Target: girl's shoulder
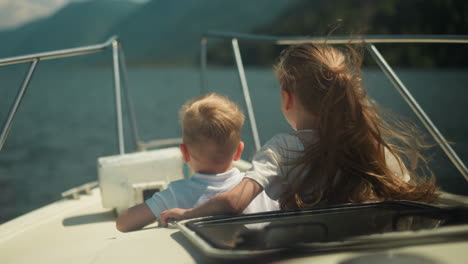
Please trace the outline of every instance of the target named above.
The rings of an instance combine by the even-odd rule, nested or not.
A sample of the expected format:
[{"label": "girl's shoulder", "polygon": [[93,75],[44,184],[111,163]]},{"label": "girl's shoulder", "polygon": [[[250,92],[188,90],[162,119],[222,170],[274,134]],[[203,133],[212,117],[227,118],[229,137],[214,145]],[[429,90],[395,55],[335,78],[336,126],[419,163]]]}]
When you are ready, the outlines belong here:
[{"label": "girl's shoulder", "polygon": [[281,133],[274,136],[269,140],[268,140],[264,146],[265,148],[278,149],[292,149],[301,150],[303,147],[305,139],[307,141],[314,140],[318,138],[316,131],[312,130],[300,130],[302,131],[297,131],[289,133]]},{"label": "girl's shoulder", "polygon": [[296,133],[281,133],[275,135],[265,143],[265,146],[269,146],[271,147],[284,145],[288,143],[289,142],[293,142],[298,140]]}]

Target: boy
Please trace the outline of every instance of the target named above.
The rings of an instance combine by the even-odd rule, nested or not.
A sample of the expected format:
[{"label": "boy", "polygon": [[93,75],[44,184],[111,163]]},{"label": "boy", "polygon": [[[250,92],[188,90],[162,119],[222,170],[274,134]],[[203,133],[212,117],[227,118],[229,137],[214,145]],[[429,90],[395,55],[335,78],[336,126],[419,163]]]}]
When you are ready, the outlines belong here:
[{"label": "boy", "polygon": [[[116,221],[116,226],[119,231],[126,232],[140,229],[158,219],[161,212],[173,208],[193,208],[207,201],[218,194],[226,192],[238,184],[243,179],[243,174],[236,168],[232,168],[232,162],[240,159],[245,144],[240,139],[244,118],[243,114],[237,105],[225,97],[213,93],[190,100],[180,110],[180,116],[183,133],[183,142],[180,146],[183,158],[194,173],[190,179],[180,180],[170,183],[167,189],[154,195],[143,203],[130,208],[121,213]],[[263,211],[280,210],[277,202],[272,200],[263,192],[254,199],[243,213],[251,213]]]}]

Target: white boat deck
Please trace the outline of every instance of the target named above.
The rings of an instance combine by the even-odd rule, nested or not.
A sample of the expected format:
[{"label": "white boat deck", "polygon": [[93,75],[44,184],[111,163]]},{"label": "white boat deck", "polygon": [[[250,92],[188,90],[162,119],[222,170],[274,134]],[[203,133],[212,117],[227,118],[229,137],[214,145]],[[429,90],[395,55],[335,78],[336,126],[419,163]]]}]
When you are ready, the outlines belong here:
[{"label": "white boat deck", "polygon": [[176,263],[192,263],[196,262],[188,250],[184,249],[184,242],[179,243],[183,238],[178,229],[161,228],[153,225],[141,231],[129,233],[121,233],[115,229],[115,217],[114,212],[101,206],[101,199],[99,188],[95,188],[91,195],[82,195],[79,200],[62,200],[17,218],[0,226],[0,263],[110,263],[133,263],[133,261],[150,260],[165,260],[169,262],[174,258]]},{"label": "white boat deck", "polygon": [[[17,218],[0,226],[0,263],[5,264],[30,263],[123,263],[127,264],[132,263],[162,262],[169,263],[206,263],[211,261],[200,253],[177,229],[161,228],[155,224],[140,231],[125,233],[121,233],[115,229],[115,216],[113,211],[102,208],[99,188],[94,188],[91,195],[82,195],[79,200],[62,200]],[[402,261],[410,260],[412,264],[425,258],[426,263],[464,263],[468,257],[468,236],[464,241],[456,240],[447,241],[442,240],[438,243],[426,244],[414,246],[393,247],[385,250],[366,250],[336,253],[305,255],[301,254],[277,256],[273,259],[262,259],[262,261],[281,263],[313,263],[345,263],[355,258],[389,260],[398,261],[389,263],[407,263]],[[461,229],[468,230],[468,226],[464,225]],[[348,262],[352,263],[372,263],[370,262]],[[468,232],[463,232],[465,237]],[[216,263],[220,260],[212,260]]]},{"label": "white boat deck", "polygon": [[[14,219],[0,226],[0,264],[35,263],[97,263],[127,264],[155,262],[172,263],[218,263],[219,260],[208,259],[176,229],[161,228],[153,225],[143,230],[129,233],[121,233],[115,229],[115,215],[112,210],[103,208],[100,189],[95,187],[89,195],[81,195],[79,200],[64,199]],[[467,263],[468,255],[468,224],[436,231],[430,242],[409,246],[402,243],[378,249],[365,249],[328,253],[299,254],[291,252],[255,260],[264,263],[386,263]],[[124,76],[125,72],[120,72],[125,65],[124,59],[120,59],[118,39],[114,37],[101,44],[76,48],[1,59],[0,65],[4,65],[31,62],[29,70],[20,89],[14,105],[10,110],[9,117],[3,128],[0,138],[0,150],[2,149],[18,108],[39,60],[75,56],[112,49],[116,102],[117,129],[120,154],[124,154],[124,144],[120,75]],[[375,57],[379,65],[438,142],[442,142],[441,146],[464,177],[468,180],[466,167],[414,99],[380,54],[372,43],[418,42],[445,43],[468,43],[466,36],[453,36],[440,39],[440,35],[438,39],[414,38],[385,38],[367,39],[368,49]],[[244,71],[237,42],[238,39],[255,39],[265,41],[272,41],[278,44],[289,44],[299,42],[312,42],[324,40],[299,38],[288,40],[284,38],[256,37],[244,35],[207,34],[202,42],[202,58],[201,63],[203,84],[206,67],[206,58],[207,36],[231,39],[238,64],[238,69],[251,123],[252,132],[258,149],[260,145]],[[446,205],[468,205],[468,198],[445,194],[440,201]],[[145,148],[150,144],[136,140],[135,145]],[[113,189],[110,194],[118,198],[124,197]],[[349,38],[327,41],[349,43]],[[162,172],[174,176],[173,171],[159,168]],[[127,168],[127,172],[134,176],[138,170]],[[135,182],[119,180],[116,185]],[[132,119],[133,130],[137,131],[136,122]],[[408,232],[407,237],[418,234],[418,232]],[[115,172],[111,171],[109,175],[116,179]],[[131,106],[129,116],[134,118]],[[124,200],[121,206],[128,206]],[[146,167],[156,167],[152,163]],[[167,179],[160,175],[160,179]],[[167,144],[167,140],[162,141]]]}]

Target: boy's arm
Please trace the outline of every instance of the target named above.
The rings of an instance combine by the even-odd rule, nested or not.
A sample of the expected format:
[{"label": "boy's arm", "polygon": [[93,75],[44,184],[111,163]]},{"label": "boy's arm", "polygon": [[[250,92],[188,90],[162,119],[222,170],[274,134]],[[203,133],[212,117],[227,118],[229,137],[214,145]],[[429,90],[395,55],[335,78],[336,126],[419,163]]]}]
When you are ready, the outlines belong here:
[{"label": "boy's arm", "polygon": [[249,178],[244,178],[240,183],[228,192],[222,193],[212,198],[212,199],[196,208],[186,209],[175,208],[162,212],[160,221],[163,226],[167,226],[168,220],[178,220],[198,217],[215,215],[230,214],[241,214],[244,210],[259,193],[263,191],[263,187],[258,183],[256,181]]},{"label": "boy's arm", "polygon": [[116,227],[119,231],[124,232],[135,231],[143,228],[143,227],[156,221],[156,218],[146,203],[142,203],[140,204],[129,208],[121,213],[118,217],[116,221]]}]

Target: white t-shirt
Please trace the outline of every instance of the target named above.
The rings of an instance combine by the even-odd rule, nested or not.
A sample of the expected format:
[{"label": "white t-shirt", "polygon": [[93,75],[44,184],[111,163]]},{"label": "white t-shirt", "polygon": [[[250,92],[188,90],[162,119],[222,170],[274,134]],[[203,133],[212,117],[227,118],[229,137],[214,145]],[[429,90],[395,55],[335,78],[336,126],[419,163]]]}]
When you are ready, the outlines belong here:
[{"label": "white t-shirt", "polygon": [[[277,134],[267,142],[255,155],[252,162],[252,168],[246,172],[245,176],[254,180],[260,184],[264,189],[268,196],[277,201],[285,188],[282,186],[286,183],[291,184],[297,182],[302,182],[302,179],[307,176],[307,171],[301,174],[297,173],[288,173],[293,167],[289,165],[285,165],[285,163],[293,161],[303,154],[304,148],[304,143],[311,144],[316,143],[319,139],[317,130],[302,130],[292,133]],[[387,163],[390,168],[398,177],[402,177],[407,182],[411,179],[407,173],[403,174],[399,168],[397,160],[387,149],[385,151]]]},{"label": "white t-shirt", "polygon": [[[145,201],[155,216],[160,219],[160,213],[168,209],[177,208],[187,209],[195,207],[202,204],[219,194],[230,190],[238,184],[243,179],[244,175],[236,167],[224,173],[212,175],[197,173],[193,174],[191,178],[175,181],[169,184],[168,188],[160,192],[155,193],[152,197]],[[242,213],[253,213],[258,212],[280,210],[278,202],[271,199],[262,191]]]}]

